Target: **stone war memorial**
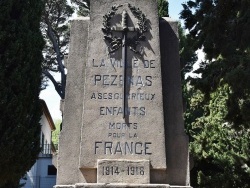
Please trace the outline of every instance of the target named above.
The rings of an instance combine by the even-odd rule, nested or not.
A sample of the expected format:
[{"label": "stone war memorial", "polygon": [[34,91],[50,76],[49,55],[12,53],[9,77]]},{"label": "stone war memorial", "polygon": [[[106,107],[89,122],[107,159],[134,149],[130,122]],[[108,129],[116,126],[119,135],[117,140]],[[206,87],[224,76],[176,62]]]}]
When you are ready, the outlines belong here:
[{"label": "stone war memorial", "polygon": [[71,30],[69,54],[67,62],[68,72],[64,110],[63,125],[59,140],[59,152],[57,158],[57,184],[54,188],[70,188],[135,187],[155,187],[159,188],[182,187],[190,187],[189,174],[189,164],[188,139],[184,131],[179,52],[178,45],[177,22],[168,18],[158,19],[157,0],[91,0],[90,11],[90,18],[77,18],[71,22]]}]

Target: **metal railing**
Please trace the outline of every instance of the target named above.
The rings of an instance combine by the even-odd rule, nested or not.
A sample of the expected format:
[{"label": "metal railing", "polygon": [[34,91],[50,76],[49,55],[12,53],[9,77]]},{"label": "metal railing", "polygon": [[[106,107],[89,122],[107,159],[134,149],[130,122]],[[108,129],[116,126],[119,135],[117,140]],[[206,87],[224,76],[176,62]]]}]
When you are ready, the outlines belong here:
[{"label": "metal railing", "polygon": [[55,153],[58,149],[58,145],[56,144],[52,144],[54,143],[50,144],[45,144],[41,145],[41,153],[44,154],[51,154]]},{"label": "metal railing", "polygon": [[44,154],[51,154],[51,144],[45,144],[41,145],[41,153]]}]

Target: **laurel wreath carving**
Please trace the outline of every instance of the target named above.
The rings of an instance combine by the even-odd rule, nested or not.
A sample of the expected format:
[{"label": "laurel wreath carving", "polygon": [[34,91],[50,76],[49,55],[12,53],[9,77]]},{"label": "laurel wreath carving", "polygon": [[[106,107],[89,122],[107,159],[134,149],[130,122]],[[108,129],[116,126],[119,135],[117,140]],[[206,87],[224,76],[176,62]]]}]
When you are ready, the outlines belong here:
[{"label": "laurel wreath carving", "polygon": [[[140,9],[135,7],[128,3],[128,6],[130,10],[134,16],[137,20],[137,23],[138,27],[136,31],[136,35],[135,36],[131,38],[127,38],[127,45],[131,51],[132,51],[137,54],[141,55],[141,54],[137,49],[137,47],[140,43],[140,41],[145,41],[146,37],[145,38],[145,34],[148,30],[147,26],[148,20],[145,15]],[[108,53],[112,53],[119,49],[122,45],[122,38],[113,35],[112,30],[111,23],[111,19],[115,16],[116,12],[119,8],[123,6],[124,5],[113,5],[108,13],[103,16],[103,26],[102,30],[104,34],[104,40],[105,40],[109,43],[110,47],[110,52]]]}]

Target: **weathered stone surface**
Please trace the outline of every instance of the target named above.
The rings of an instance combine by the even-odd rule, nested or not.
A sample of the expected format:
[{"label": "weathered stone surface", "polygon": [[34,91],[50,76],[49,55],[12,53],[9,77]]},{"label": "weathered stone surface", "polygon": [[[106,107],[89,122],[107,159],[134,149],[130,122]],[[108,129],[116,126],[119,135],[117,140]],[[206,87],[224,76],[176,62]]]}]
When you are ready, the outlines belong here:
[{"label": "weathered stone surface", "polygon": [[84,78],[84,69],[86,61],[86,56],[84,52],[87,50],[87,45],[88,29],[89,19],[78,18],[78,19],[71,22],[71,37],[69,50],[68,63],[68,70],[66,88],[66,93],[64,111],[62,131],[60,132],[59,145],[58,163],[57,168],[58,171],[57,176],[57,184],[74,184],[78,182],[85,182],[79,170],[80,140],[81,135],[82,113],[83,106],[82,102],[83,98]]},{"label": "weathered stone surface", "polygon": [[116,184],[109,183],[111,184],[105,183],[98,183],[94,184],[84,183],[78,183],[80,184],[72,185],[65,185],[55,186],[55,188],[192,188],[189,186],[173,186],[166,184],[164,185],[160,184],[128,184],[124,183]]},{"label": "weathered stone surface", "polygon": [[178,36],[178,22],[173,20],[169,18],[165,18],[160,21],[161,52],[162,64],[161,62],[162,68],[163,97],[164,113],[164,119],[166,138],[166,151],[167,173],[167,183],[174,185],[190,185],[189,178],[189,163],[188,142],[188,138],[184,131],[183,111],[183,107],[181,87],[180,64]]},{"label": "weathered stone surface", "polygon": [[[81,146],[80,167],[82,169],[96,168],[97,159],[116,159],[139,160],[150,160],[152,169],[166,169],[165,144],[163,114],[161,73],[159,35],[159,28],[157,4],[155,0],[143,0],[145,1],[131,0],[126,1],[118,0],[92,0],[91,4],[90,27],[88,53],[88,60],[86,66],[86,79],[84,93],[84,105]],[[131,112],[123,119],[123,74],[122,47],[114,53],[109,54],[108,44],[103,39],[104,35],[102,31],[104,18],[103,15],[109,12],[113,5],[124,5],[118,9],[114,17],[111,21],[111,26],[121,26],[121,16],[123,9],[128,12],[129,27],[140,27],[137,25],[138,19],[134,17],[129,8],[128,3],[137,8],[147,15],[149,31],[145,34],[146,38],[145,42],[141,42],[138,48],[143,50],[142,58],[127,48],[127,79],[128,83],[126,86],[126,110]],[[133,37],[137,34],[129,34],[128,39]],[[121,36],[118,32],[113,35]]]},{"label": "weathered stone surface", "polygon": [[[177,31],[177,23],[169,19],[160,21],[160,34],[159,30],[159,22],[157,12],[157,0],[123,0],[91,0],[91,21],[80,19],[72,21],[70,49],[68,60],[68,71],[63,126],[59,141],[57,188],[68,188],[135,187],[152,187],[167,188],[190,187],[185,185],[189,185],[188,140],[184,132],[183,119],[179,55]],[[127,48],[127,66],[126,72],[127,83],[125,91],[125,119],[123,114],[124,78],[124,65],[122,59],[122,47],[115,52],[110,53],[111,45],[108,40],[103,40],[104,34],[102,30],[104,20],[103,16],[108,13],[113,5],[121,5],[116,11],[110,22],[116,29],[122,26],[122,14],[125,9],[128,14],[128,27],[137,27],[138,18],[134,17],[127,3],[138,8],[143,13],[147,15],[149,31],[145,33],[146,39],[136,48],[142,52],[142,57]],[[105,177],[102,168],[109,165],[108,171],[116,166],[124,170],[131,164],[141,164],[146,161],[143,166],[146,174],[143,178],[127,177],[123,173],[118,176]],[[122,37],[121,32],[114,32],[115,37]],[[127,37],[131,39],[136,35],[129,33]],[[159,44],[159,35],[162,39]]]},{"label": "weathered stone surface", "polygon": [[128,187],[133,188],[170,188],[170,186],[168,185],[162,185],[158,184],[154,185],[150,184],[130,184],[122,183],[120,184],[95,184],[97,185],[91,184],[93,185],[89,184],[80,184],[76,185],[76,188],[101,188],[105,187],[106,188],[130,188]]},{"label": "weathered stone surface", "polygon": [[149,184],[150,182],[150,170],[149,161],[147,160],[138,160],[134,161],[126,160],[107,160],[103,159],[105,160],[98,160],[97,173],[97,183],[125,183],[123,182],[129,183],[136,184],[134,183],[141,184]]}]

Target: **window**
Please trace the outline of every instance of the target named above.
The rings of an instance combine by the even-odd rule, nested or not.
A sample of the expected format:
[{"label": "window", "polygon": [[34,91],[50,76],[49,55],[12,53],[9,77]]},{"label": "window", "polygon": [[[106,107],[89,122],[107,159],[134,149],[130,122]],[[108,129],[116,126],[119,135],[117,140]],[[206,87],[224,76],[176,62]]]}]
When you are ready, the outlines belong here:
[{"label": "window", "polygon": [[48,173],[46,174],[51,175],[57,175],[57,169],[53,166],[55,165],[48,165]]}]

